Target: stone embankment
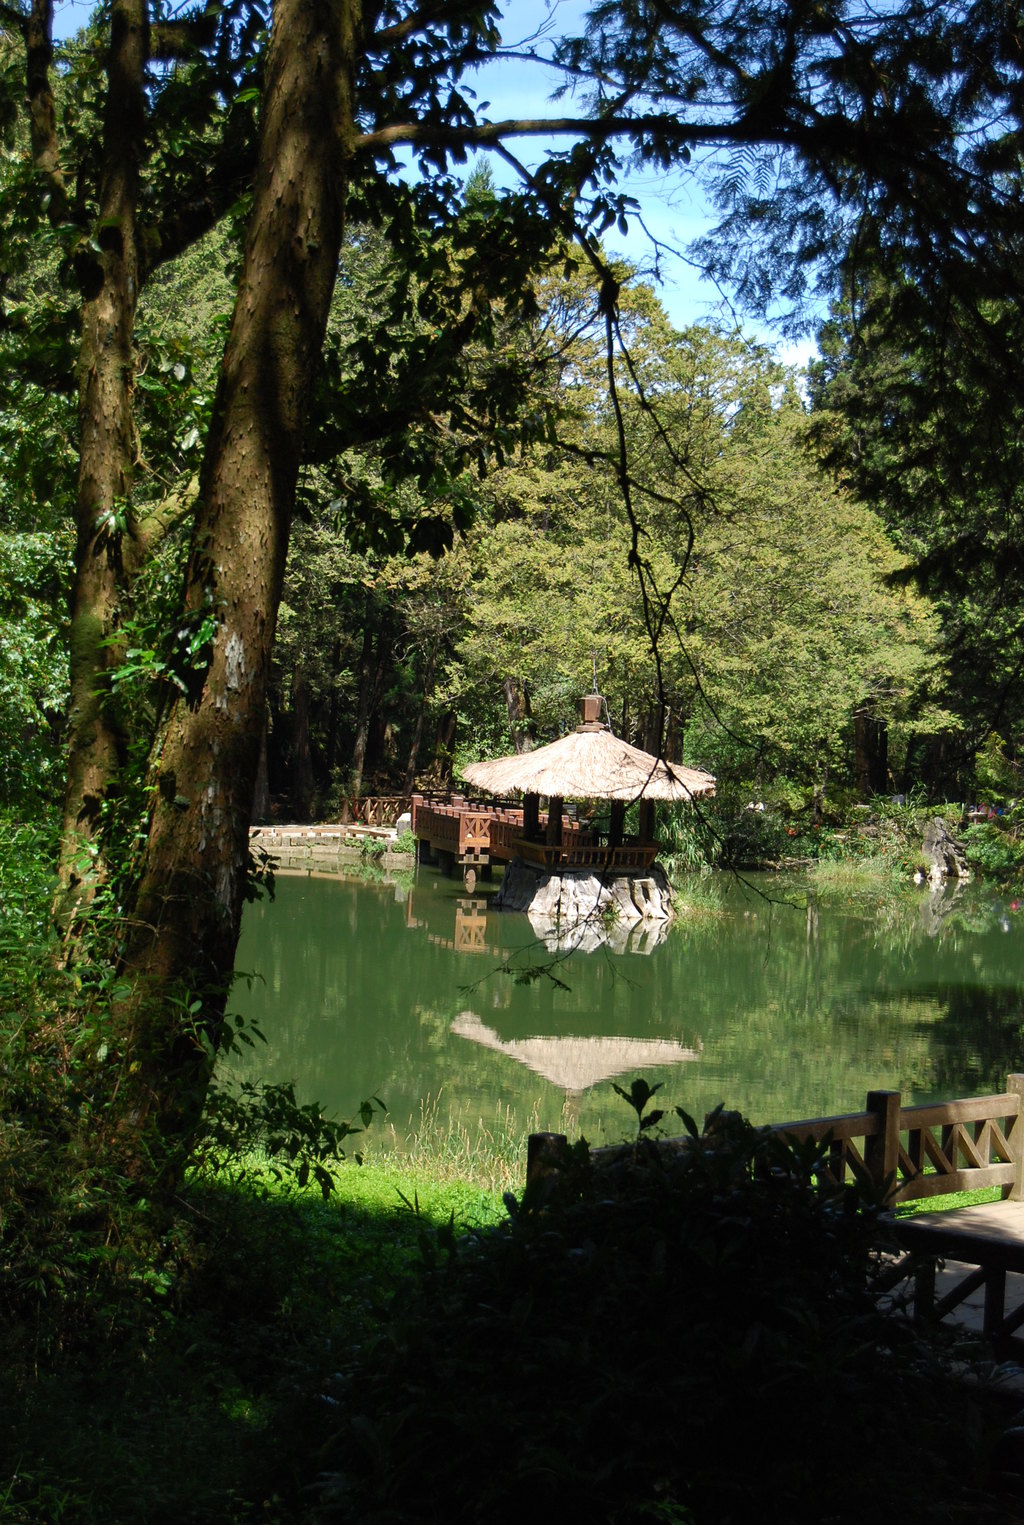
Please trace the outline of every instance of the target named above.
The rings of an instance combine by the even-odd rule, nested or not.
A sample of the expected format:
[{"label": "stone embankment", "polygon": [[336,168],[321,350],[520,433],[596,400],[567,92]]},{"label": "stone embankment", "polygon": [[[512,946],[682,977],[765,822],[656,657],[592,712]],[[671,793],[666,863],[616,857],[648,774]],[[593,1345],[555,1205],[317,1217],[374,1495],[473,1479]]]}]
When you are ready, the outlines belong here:
[{"label": "stone embankment", "polygon": [[299,825],[255,826],[250,829],[250,850],[255,854],[265,853],[279,869],[315,869],[337,871],[340,867],[364,865],[369,859],[385,868],[408,869],[416,862],[413,854],[396,852],[391,848],[399,833],[397,827],[371,827],[355,824],[335,823],[311,826]]}]

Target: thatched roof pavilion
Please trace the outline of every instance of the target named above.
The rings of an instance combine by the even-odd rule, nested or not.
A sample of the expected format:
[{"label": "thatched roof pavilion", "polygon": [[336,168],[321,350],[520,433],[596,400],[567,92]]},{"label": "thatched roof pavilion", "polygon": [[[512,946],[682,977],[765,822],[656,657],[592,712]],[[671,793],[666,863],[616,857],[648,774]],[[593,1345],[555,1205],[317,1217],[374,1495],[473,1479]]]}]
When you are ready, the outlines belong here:
[{"label": "thatched roof pavilion", "polygon": [[513,790],[556,798],[620,801],[627,803],[638,799],[684,802],[715,793],[715,777],[701,770],[670,764],[615,737],[609,726],[587,721],[568,734],[532,752],[471,764],[461,769],[464,780],[498,796]]},{"label": "thatched roof pavilion", "polygon": [[[625,919],[664,919],[671,914],[668,884],[654,872],[658,848],[654,835],[654,802],[691,802],[716,790],[713,776],[701,770],[668,763],[618,739],[600,717],[603,700],[596,693],[582,700],[583,721],[573,732],[535,751],[468,765],[461,770],[464,780],[499,797],[520,790],[524,797],[522,821],[514,824],[496,820],[490,826],[490,848],[510,861],[497,902],[499,907],[555,912],[557,920],[575,922],[590,915],[598,898],[606,906],[609,894],[617,896],[616,911]],[[562,821],[564,799],[610,802],[610,819],[606,837],[583,823]],[[626,805],[640,802],[637,836],[623,837]],[[542,891],[523,869],[529,865],[547,875]],[[603,876],[581,892],[578,876],[585,871]],[[548,796],[547,820],[540,821],[540,796]],[[610,890],[609,877],[623,881]]]}]

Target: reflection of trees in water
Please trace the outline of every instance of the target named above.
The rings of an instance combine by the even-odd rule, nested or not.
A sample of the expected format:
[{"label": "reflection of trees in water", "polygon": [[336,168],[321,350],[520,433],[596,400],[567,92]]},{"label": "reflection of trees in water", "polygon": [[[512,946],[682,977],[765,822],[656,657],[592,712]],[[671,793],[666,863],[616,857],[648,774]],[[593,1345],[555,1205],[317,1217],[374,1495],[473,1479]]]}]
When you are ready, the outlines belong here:
[{"label": "reflection of trees in water", "polygon": [[[454,953],[455,890],[428,880],[402,901],[389,886],[282,879],[277,903],[248,908],[239,967],[264,970],[268,984],[240,990],[234,1004],[267,1032],[273,1046],[250,1057],[246,1073],[296,1079],[301,1093],[347,1115],[370,1091],[414,1115],[423,1096],[443,1092],[456,1107],[468,1096],[501,1098],[526,1115],[544,1092],[556,1123],[560,1097],[501,1051],[453,1040],[450,1022],[470,1006],[504,1046],[539,1037],[632,1038],[703,1046],[699,1059],[680,1069],[654,1067],[647,1078],[665,1080],[665,1096],[697,1114],[723,1100],[761,1122],[861,1107],[867,1089],[890,1085],[917,1097],[1001,1088],[1005,1071],[1021,1063],[1021,938],[1003,933],[998,903],[967,891],[943,917],[935,937],[921,929],[921,895],[903,895],[898,915],[887,900],[849,915],[818,896],[817,933],[808,937],[806,903],[776,906],[726,886],[720,895],[727,914],[676,924],[666,942],[644,958],[607,952],[571,956],[557,967],[564,989],[547,980],[521,985],[498,967],[507,959],[517,967],[551,958],[521,918],[487,913],[486,940],[495,952]],[[584,1097],[583,1129],[593,1133],[595,1113],[622,1121],[609,1087],[603,1085]]]},{"label": "reflection of trees in water", "polygon": [[942,1015],[931,1029],[933,1049],[933,1083],[935,1092],[948,1095],[1003,1091],[1007,1074],[1024,1068],[1024,986],[992,989],[978,984],[962,984],[938,988],[927,994],[940,1008]]}]

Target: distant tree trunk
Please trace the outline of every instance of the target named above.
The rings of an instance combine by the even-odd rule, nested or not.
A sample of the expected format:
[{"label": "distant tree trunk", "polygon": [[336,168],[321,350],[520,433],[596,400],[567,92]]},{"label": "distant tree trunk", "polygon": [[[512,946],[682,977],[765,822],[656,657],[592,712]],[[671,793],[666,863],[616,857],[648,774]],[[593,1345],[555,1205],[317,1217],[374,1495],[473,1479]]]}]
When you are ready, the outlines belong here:
[{"label": "distant tree trunk", "polygon": [[858,794],[864,800],[871,795],[886,793],[888,784],[888,732],[885,722],[865,711],[858,711],[854,718],[855,756],[855,775]]},{"label": "distant tree trunk", "polygon": [[170,1179],[202,1110],[234,961],[246,880],[249,826],[265,708],[272,641],[280,597],[305,419],[328,314],[342,235],[346,171],[356,130],[352,102],[359,0],[276,0],[261,107],[261,138],[249,237],[207,441],[186,584],[186,608],[194,618],[216,610],[217,628],[202,691],[194,702],[179,700],[171,711],[152,768],[154,803],[124,966],[134,992],[115,1012],[122,1073],[107,1133],[129,1175]]},{"label": "distant tree trunk", "polygon": [[269,785],[267,732],[267,720],[265,715],[262,731],[251,818],[252,824],[269,822],[271,813],[271,805]]},{"label": "distant tree trunk", "polygon": [[358,672],[358,704],[356,724],[351,761],[350,786],[352,793],[357,796],[361,789],[369,732],[369,721],[375,676],[373,662],[374,632],[371,616],[372,601],[367,598],[363,639]]},{"label": "distant tree trunk", "polygon": [[642,723],[642,749],[655,756],[660,756],[663,743],[664,732],[665,706],[655,705],[645,712]]},{"label": "distant tree trunk", "polygon": [[436,732],[434,762],[434,771],[437,778],[439,787],[445,788],[450,785],[453,768],[453,751],[458,719],[457,711],[447,708],[439,718]]},{"label": "distant tree trunk", "polygon": [[824,809],[828,777],[828,762],[823,759],[820,768],[818,781],[813,788],[812,799],[812,824],[820,825],[824,818]]},{"label": "distant tree trunk", "polygon": [[427,709],[433,692],[439,643],[435,642],[430,651],[424,675],[423,690],[409,752],[404,784],[405,792],[409,793],[414,788],[417,764],[421,745]]},{"label": "distant tree trunk", "polygon": [[510,676],[504,680],[504,689],[509,727],[515,753],[520,754],[531,751],[537,730],[533,723],[529,689],[528,684]]},{"label": "distant tree trunk", "polygon": [[338,679],[341,659],[341,641],[337,638],[333,644],[331,655],[331,679],[329,691],[329,707],[325,757],[325,764],[328,778],[332,777],[337,761],[337,752],[339,709]]},{"label": "distant tree trunk", "polygon": [[665,757],[668,762],[682,762],[685,739],[686,717],[682,711],[673,706],[668,711],[665,745]]},{"label": "distant tree trunk", "polygon": [[[98,848],[100,812],[108,787],[125,761],[127,738],[109,679],[120,658],[116,642],[120,603],[142,557],[137,526],[129,501],[133,452],[131,415],[134,372],[134,329],[138,286],[137,205],[141,154],[145,137],[145,69],[148,50],[148,10],[145,0],[113,0],[107,93],[100,154],[101,177],[95,249],[85,248],[75,264],[83,295],[81,336],[78,353],[80,452],[75,516],[77,539],[70,603],[70,701],[68,719],[68,764],[61,845],[58,915],[72,920],[76,905],[90,899],[103,870]],[[32,133],[37,163],[51,181],[57,168],[54,143],[37,131]]]},{"label": "distant tree trunk", "polygon": [[315,786],[310,741],[309,708],[309,684],[301,665],[297,664],[293,672],[291,693],[293,718],[292,743],[292,762],[291,797],[296,820],[307,821],[310,817]]},{"label": "distant tree trunk", "polygon": [[394,641],[392,620],[385,609],[378,628],[374,654],[373,675],[368,723],[368,739],[365,768],[372,773],[382,767],[389,768],[391,761],[391,717],[386,711],[385,699],[391,667]]}]

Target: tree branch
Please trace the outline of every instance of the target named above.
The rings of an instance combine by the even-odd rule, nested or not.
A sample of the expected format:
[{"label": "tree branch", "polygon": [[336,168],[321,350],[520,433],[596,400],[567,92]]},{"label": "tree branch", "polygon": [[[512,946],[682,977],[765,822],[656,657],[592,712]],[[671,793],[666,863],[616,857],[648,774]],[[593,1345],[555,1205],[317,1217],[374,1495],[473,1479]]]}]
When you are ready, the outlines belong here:
[{"label": "tree branch", "polygon": [[52,225],[57,226],[68,219],[68,195],[60,160],[55,104],[50,79],[50,71],[53,55],[52,36],[53,0],[33,0],[30,14],[22,20],[26,51],[26,77],[31,151],[33,166],[44,182],[48,191],[47,215]]},{"label": "tree branch", "polygon": [[403,144],[426,144],[439,147],[495,146],[504,138],[531,136],[585,136],[591,140],[603,141],[613,137],[637,137],[644,133],[657,132],[673,142],[704,143],[732,142],[736,140],[736,130],[723,125],[683,123],[674,115],[660,114],[642,118],[624,117],[575,117],[507,120],[493,123],[485,122],[463,127],[449,127],[438,124],[409,122],[396,124],[363,134],[356,139],[356,151],[373,151]]}]

